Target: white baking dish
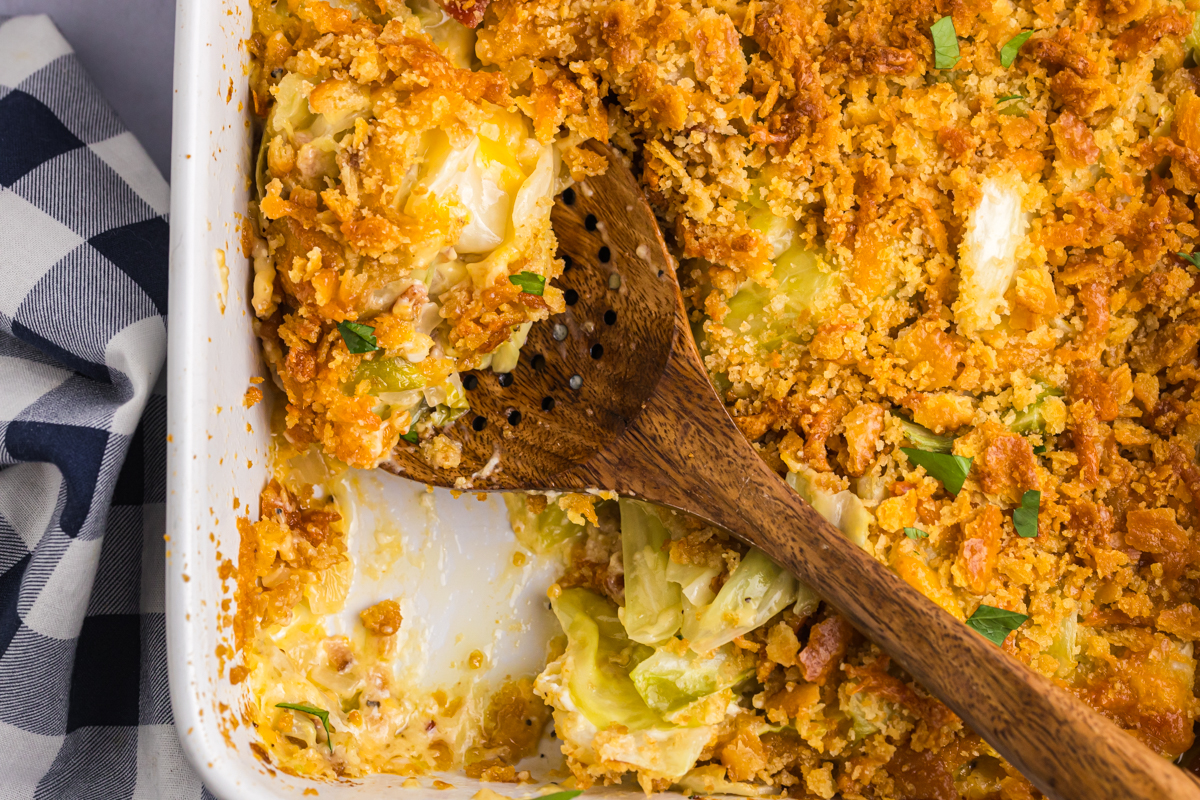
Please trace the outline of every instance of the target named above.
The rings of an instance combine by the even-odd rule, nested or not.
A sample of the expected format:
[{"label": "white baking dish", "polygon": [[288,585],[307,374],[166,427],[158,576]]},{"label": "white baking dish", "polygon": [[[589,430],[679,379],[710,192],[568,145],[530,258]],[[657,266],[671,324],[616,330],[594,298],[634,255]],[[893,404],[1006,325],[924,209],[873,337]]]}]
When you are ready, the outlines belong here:
[{"label": "white baking dish", "polygon": [[[221,560],[238,558],[237,516],[257,514],[257,497],[268,477],[268,409],[264,403],[247,410],[241,403],[252,376],[265,376],[248,310],[249,266],[239,249],[239,230],[251,176],[251,147],[244,46],[251,15],[244,0],[179,0],[177,13],[171,238],[166,606],[171,696],[176,722],[188,757],[212,792],[223,800],[299,797],[305,789],[317,789],[322,797],[392,797],[405,778],[380,776],[350,784],[317,784],[270,770],[251,752],[252,731],[235,721],[242,691],[228,682],[228,662],[219,654],[232,643],[223,605],[234,585],[217,575]],[[343,625],[368,604],[384,597],[400,597],[405,618],[399,668],[416,686],[449,688],[463,681],[484,692],[511,674],[529,674],[544,664],[546,639],[559,631],[544,602],[553,567],[533,559],[520,569],[511,565],[516,546],[498,498],[454,497],[389,476],[363,473],[357,478],[362,494],[370,499],[350,536],[357,570]],[[381,575],[368,575],[382,566],[372,531],[373,520],[387,516],[404,553]],[[434,792],[431,775],[423,777],[411,796],[458,800],[470,797],[480,785],[461,776],[440,775],[455,788]],[[545,785],[557,752],[525,763]],[[486,668],[468,672],[464,661],[473,648],[488,655]],[[502,793],[527,798],[539,787],[489,785]]]}]

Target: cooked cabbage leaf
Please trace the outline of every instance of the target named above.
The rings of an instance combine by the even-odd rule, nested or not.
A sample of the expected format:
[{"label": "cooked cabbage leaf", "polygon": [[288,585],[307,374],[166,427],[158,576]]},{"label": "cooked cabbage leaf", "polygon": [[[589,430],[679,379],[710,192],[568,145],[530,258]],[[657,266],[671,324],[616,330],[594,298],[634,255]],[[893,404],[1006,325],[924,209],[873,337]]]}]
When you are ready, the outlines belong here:
[{"label": "cooked cabbage leaf", "polygon": [[652,507],[639,501],[621,498],[620,503],[622,548],[625,588],[625,606],[620,612],[620,618],[630,639],[645,644],[656,644],[665,640],[679,630],[683,611],[680,586],[668,579],[667,571],[670,560],[666,547],[671,536]]},{"label": "cooked cabbage leaf", "polygon": [[739,683],[754,672],[754,664],[741,650],[737,651],[729,644],[702,656],[690,651],[679,653],[669,646],[660,648],[631,672],[631,678],[640,695],[650,707],[668,719],[674,721],[674,716],[696,702]]},{"label": "cooked cabbage leaf", "polygon": [[708,566],[697,564],[681,564],[669,559],[666,570],[666,576],[668,580],[678,584],[684,597],[694,606],[706,605],[714,599],[717,593],[711,588],[713,579],[722,572],[723,566]]},{"label": "cooked cabbage leaf", "polygon": [[1014,282],[1018,266],[1017,250],[1025,240],[1030,216],[1022,208],[1024,184],[1020,174],[1013,172],[984,180],[979,188],[980,202],[971,214],[960,246],[959,261],[959,293],[952,309],[959,333],[969,336],[980,330],[993,330],[1010,311],[1004,296]]},{"label": "cooked cabbage leaf", "polygon": [[796,599],[798,583],[795,578],[756,548],[750,549],[711,603],[699,609],[690,610],[684,615],[683,634],[694,652],[707,653],[762,625]]},{"label": "cooked cabbage leaf", "polygon": [[403,358],[384,359],[380,358],[369,361],[362,361],[355,370],[350,387],[352,389],[363,380],[370,381],[372,393],[387,392],[399,392],[423,388],[426,380],[423,374],[415,365]]},{"label": "cooked cabbage leaf", "polygon": [[1063,617],[1054,633],[1054,637],[1050,645],[1043,651],[1057,660],[1059,665],[1055,676],[1065,679],[1069,678],[1075,669],[1077,661],[1076,649],[1077,645],[1078,619],[1079,615],[1077,609],[1073,609],[1064,613]]},{"label": "cooked cabbage leaf", "polygon": [[720,323],[737,337],[745,336],[766,351],[775,351],[785,342],[797,342],[800,336],[798,324],[810,320],[818,320],[826,313],[836,295],[835,290],[840,286],[840,277],[817,252],[796,242],[774,260],[775,267],[772,276],[779,285],[773,290],[752,282],[740,289],[728,302],[729,312]]},{"label": "cooked cabbage leaf", "polygon": [[530,511],[528,503],[528,496],[523,494],[504,494],[504,500],[508,511],[510,523],[519,542],[533,552],[541,554],[549,552],[565,542],[572,541],[585,533],[585,526],[571,521],[566,512],[553,501],[548,502],[544,510],[536,514]]},{"label": "cooked cabbage leaf", "polygon": [[846,537],[859,547],[865,550],[869,547],[868,534],[871,516],[862,502],[856,495],[847,490],[834,493],[817,488],[815,477],[816,473],[797,463],[795,471],[790,471],[785,478],[786,482],[827,521],[839,528]]},{"label": "cooked cabbage leaf", "polygon": [[947,454],[952,452],[954,437],[939,435],[928,429],[916,423],[898,416],[899,421],[907,439],[915,444],[917,448],[930,452]]},{"label": "cooked cabbage leaf", "polygon": [[618,618],[616,605],[588,589],[572,588],[563,591],[551,601],[552,608],[568,638],[564,676],[572,701],[593,726],[601,730],[620,724],[630,731],[665,726],[664,721],[642,698],[629,674],[630,670],[651,655],[652,649],[629,640]]},{"label": "cooked cabbage leaf", "polygon": [[1039,393],[1035,401],[1018,413],[1010,428],[1013,432],[1021,434],[1041,433],[1045,431],[1046,422],[1042,412],[1044,401],[1049,397],[1061,397],[1065,393],[1060,389],[1043,384],[1043,388]]}]

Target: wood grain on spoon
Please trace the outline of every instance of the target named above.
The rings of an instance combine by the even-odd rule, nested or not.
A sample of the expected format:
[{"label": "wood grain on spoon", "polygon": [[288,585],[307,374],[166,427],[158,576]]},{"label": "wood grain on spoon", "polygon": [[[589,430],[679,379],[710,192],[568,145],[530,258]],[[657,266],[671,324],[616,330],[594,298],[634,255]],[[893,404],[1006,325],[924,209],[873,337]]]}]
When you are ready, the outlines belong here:
[{"label": "wood grain on spoon", "polygon": [[426,483],[476,491],[607,490],[670,506],[710,521],[755,545],[796,574],[948,706],[1049,797],[1063,800],[1135,798],[1200,798],[1200,786],[1186,773],[971,630],[854,545],[799,498],[760,457],[734,424],[710,384],[691,337],[673,265],[653,215],[633,176],[612,151],[604,150],[611,162],[607,174],[580,187],[570,204],[560,200],[552,217],[561,252],[571,263],[560,283],[568,296],[568,312],[534,326],[510,380],[481,372],[470,395],[472,410],[449,431],[463,446],[463,462],[456,470],[434,470],[420,458],[419,449],[402,444],[387,469]]}]

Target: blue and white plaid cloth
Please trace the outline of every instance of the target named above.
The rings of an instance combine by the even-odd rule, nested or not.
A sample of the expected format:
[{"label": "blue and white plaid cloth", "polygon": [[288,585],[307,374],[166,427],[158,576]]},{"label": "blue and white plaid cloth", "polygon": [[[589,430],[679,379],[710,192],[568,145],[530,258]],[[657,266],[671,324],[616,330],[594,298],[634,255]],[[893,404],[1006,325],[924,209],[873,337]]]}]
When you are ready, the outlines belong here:
[{"label": "blue and white plaid cloth", "polygon": [[47,17],[20,17],[0,22],[0,799],[124,800],[210,797],[184,758],[174,728],[168,694],[164,621],[165,395],[159,384],[166,343],[168,244],[168,186],[145,153],[97,93],[67,44]]}]

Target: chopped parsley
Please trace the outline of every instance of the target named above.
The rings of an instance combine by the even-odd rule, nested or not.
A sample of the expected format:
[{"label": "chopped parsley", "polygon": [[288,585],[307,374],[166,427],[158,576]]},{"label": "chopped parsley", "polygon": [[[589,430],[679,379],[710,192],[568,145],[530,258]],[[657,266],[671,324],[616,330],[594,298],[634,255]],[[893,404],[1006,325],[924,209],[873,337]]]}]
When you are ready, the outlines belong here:
[{"label": "chopped parsley", "polygon": [[509,276],[510,283],[520,287],[523,293],[539,296],[543,295],[546,277],[529,271],[523,271],[515,275]]},{"label": "chopped parsley", "polygon": [[1023,493],[1020,509],[1016,509],[1013,514],[1013,522],[1019,536],[1026,538],[1032,538],[1038,536],[1038,516],[1040,508],[1041,491],[1030,490]]},{"label": "chopped parsley", "polygon": [[1033,453],[1039,455],[1047,453],[1047,445],[1044,444],[1033,447]]},{"label": "chopped parsley", "polygon": [[535,800],[572,800],[582,794],[582,790],[565,790],[540,796]]},{"label": "chopped parsley", "polygon": [[918,529],[914,527],[904,527],[903,531],[908,538],[913,539],[919,539],[928,538],[929,534],[926,531]]},{"label": "chopped parsley", "polygon": [[930,476],[940,481],[951,494],[957,495],[961,489],[971,467],[973,459],[949,454],[935,453],[913,448],[899,448],[913,464],[923,467]]},{"label": "chopped parsley", "polygon": [[1004,103],[1015,100],[1023,100],[1024,96],[1020,94],[1010,94],[997,98],[996,101],[997,104]]},{"label": "chopped parsley", "polygon": [[1030,617],[1018,613],[981,604],[966,621],[967,625],[993,643],[1001,646],[1010,633],[1020,627]]},{"label": "chopped parsley", "polygon": [[351,321],[338,322],[337,327],[350,353],[355,354],[363,354],[381,350],[374,335],[375,327]]},{"label": "chopped parsley", "polygon": [[1011,39],[1002,46],[1000,50],[1000,58],[1002,66],[1006,68],[1010,68],[1015,61],[1020,49],[1031,36],[1034,31],[1023,31]]},{"label": "chopped parsley", "polygon": [[934,48],[934,68],[940,70],[954,69],[960,58],[960,50],[952,18],[945,15],[930,27]]},{"label": "chopped parsley", "polygon": [[1187,261],[1195,268],[1200,269],[1200,254],[1195,253],[1187,254],[1182,252],[1177,252],[1177,255]]},{"label": "chopped parsley", "polygon": [[419,440],[419,436],[415,427],[410,427],[409,431],[402,435],[400,438],[412,444],[417,444]]},{"label": "chopped parsley", "polygon": [[327,742],[330,752],[333,752],[332,741],[332,733],[329,723],[329,712],[315,707],[303,704],[280,703],[275,706],[279,708],[303,712],[311,715],[320,719],[327,735]]}]

